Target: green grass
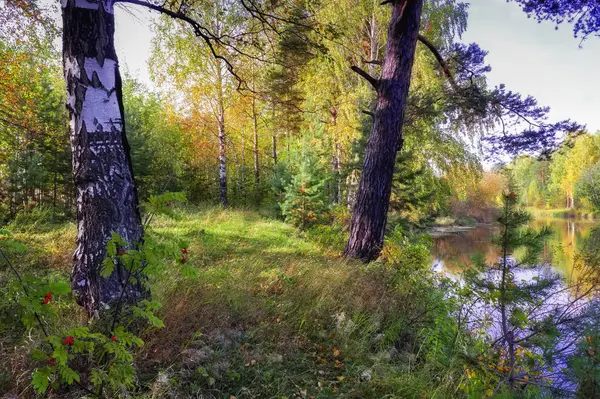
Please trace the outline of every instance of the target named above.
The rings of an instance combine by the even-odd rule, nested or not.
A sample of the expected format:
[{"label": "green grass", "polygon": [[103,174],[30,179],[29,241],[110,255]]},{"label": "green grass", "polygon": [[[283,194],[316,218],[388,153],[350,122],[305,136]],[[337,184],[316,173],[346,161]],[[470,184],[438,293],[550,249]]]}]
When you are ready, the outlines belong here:
[{"label": "green grass", "polygon": [[[265,217],[254,211],[234,210],[206,207],[183,210],[177,219],[157,218],[153,223],[153,234],[162,240],[184,239],[190,242],[190,262],[198,271],[198,277],[186,278],[175,272],[166,272],[152,280],[153,296],[163,304],[161,315],[166,327],[142,334],[145,344],[137,355],[136,364],[139,374],[139,397],[274,398],[394,397],[403,398],[437,397],[445,398],[455,394],[463,370],[456,361],[455,349],[440,349],[445,334],[439,333],[432,345],[432,329],[441,328],[440,320],[448,317],[441,295],[424,276],[428,274],[428,255],[410,253],[410,262],[380,261],[367,266],[341,258],[343,232],[325,227],[304,233],[283,222]],[[23,270],[67,276],[76,233],[74,224],[65,224],[41,233],[29,231],[17,235],[32,248],[24,261]],[[0,354],[16,360],[0,370],[0,385],[3,375],[26,375],[33,364],[26,360],[26,343],[6,340],[11,349],[4,349]],[[73,304],[63,304],[64,325],[83,322],[81,311]],[[20,378],[12,383],[13,392],[27,392],[27,378]]]}]

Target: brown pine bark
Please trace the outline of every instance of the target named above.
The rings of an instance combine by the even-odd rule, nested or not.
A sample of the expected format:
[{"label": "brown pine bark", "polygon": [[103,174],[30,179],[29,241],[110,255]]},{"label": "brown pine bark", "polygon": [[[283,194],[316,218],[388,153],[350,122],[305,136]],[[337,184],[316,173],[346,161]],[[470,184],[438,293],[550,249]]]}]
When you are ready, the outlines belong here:
[{"label": "brown pine bark", "polygon": [[131,300],[142,295],[142,288],[127,284],[126,269],[119,264],[109,278],[101,278],[99,272],[106,253],[106,245],[114,231],[134,246],[142,237],[142,227],[138,206],[138,199],[132,171],[129,147],[125,133],[122,96],[122,86],[117,57],[114,45],[114,18],[111,0],[92,2],[84,0],[62,0],[63,31],[63,62],[68,94],[67,101],[70,123],[70,137],[78,219],[78,233],[71,280],[72,289],[77,301],[91,316],[110,307],[118,301],[124,286],[129,286],[125,293],[125,299]]},{"label": "brown pine bark", "polygon": [[[361,259],[365,262],[372,261],[379,256],[383,242],[389,204],[396,155],[402,146],[402,128],[409,89],[423,5],[423,0],[396,0],[391,2],[392,12],[388,32],[385,57],[383,61],[382,74],[380,80],[368,79],[377,91],[377,99],[371,132],[367,145],[366,154],[353,213],[349,237],[344,256]],[[361,70],[363,76],[367,74]]]}]

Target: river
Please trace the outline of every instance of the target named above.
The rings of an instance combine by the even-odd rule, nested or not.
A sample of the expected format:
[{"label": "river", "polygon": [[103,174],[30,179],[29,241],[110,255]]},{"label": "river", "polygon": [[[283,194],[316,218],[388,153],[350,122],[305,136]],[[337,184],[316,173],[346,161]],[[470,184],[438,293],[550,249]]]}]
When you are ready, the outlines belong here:
[{"label": "river", "polygon": [[[535,219],[530,225],[537,230],[545,226],[550,226],[553,233],[552,237],[546,242],[542,256],[543,263],[551,265],[555,270],[564,276],[569,282],[573,277],[577,278],[577,273],[573,268],[578,251],[582,249],[592,230],[596,227],[600,227],[600,221],[580,219],[555,219]],[[487,262],[491,264],[497,261],[499,257],[498,249],[491,242],[492,236],[498,231],[493,225],[480,225],[469,231],[454,234],[436,238],[432,249],[433,265],[436,270],[442,270],[451,274],[459,274],[462,268],[469,265],[473,255],[479,253],[485,255]]]},{"label": "river", "polygon": [[[533,311],[529,317],[534,320],[540,320],[557,310],[556,314],[568,314],[576,320],[584,306],[590,303],[586,300],[574,302],[573,298],[581,291],[572,292],[571,287],[584,286],[584,284],[573,284],[586,280],[579,278],[594,274],[586,267],[581,267],[581,262],[576,260],[578,255],[596,228],[600,226],[599,221],[563,219],[536,219],[529,226],[539,231],[543,226],[549,226],[554,234],[545,243],[539,266],[535,268],[515,270],[515,280],[524,286],[543,275],[559,275],[559,284],[553,287],[554,293],[544,305],[538,307],[539,317]],[[479,226],[473,229],[436,238],[432,247],[433,269],[450,277],[454,280],[462,280],[460,276],[463,269],[471,264],[471,258],[476,254],[483,254],[490,265],[496,263],[500,256],[499,251],[491,241],[493,236],[498,233],[498,228],[492,225]],[[577,323],[573,325],[557,326],[561,332],[561,338],[556,344],[553,362],[544,367],[542,373],[551,383],[553,389],[562,392],[561,397],[570,397],[576,387],[567,375],[553,370],[565,370],[569,356],[574,353],[575,343],[582,340],[583,328]],[[493,340],[501,336],[500,317],[497,308],[484,305],[474,307],[467,319],[473,321],[471,328],[487,325],[485,329]],[[485,319],[491,321],[487,324],[478,322]],[[599,242],[597,234],[594,242]]]}]

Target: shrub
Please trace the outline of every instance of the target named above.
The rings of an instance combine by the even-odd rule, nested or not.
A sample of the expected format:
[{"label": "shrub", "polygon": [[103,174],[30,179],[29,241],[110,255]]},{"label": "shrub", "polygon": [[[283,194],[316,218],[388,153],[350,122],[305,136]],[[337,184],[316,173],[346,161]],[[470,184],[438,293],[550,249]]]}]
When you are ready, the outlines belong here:
[{"label": "shrub", "polygon": [[324,189],[326,183],[326,179],[319,169],[316,160],[310,156],[306,156],[300,165],[299,169],[292,177],[290,183],[286,186],[284,200],[280,205],[284,216],[287,222],[291,223],[303,230],[328,219],[328,207],[325,201],[326,199]]}]

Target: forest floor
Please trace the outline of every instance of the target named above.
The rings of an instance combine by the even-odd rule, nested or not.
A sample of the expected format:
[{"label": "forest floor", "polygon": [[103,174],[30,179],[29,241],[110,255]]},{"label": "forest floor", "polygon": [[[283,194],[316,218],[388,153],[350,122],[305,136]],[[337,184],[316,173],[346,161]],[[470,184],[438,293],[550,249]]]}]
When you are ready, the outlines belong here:
[{"label": "forest floor", "polygon": [[[300,232],[290,225],[252,211],[206,207],[181,211],[177,219],[156,218],[151,231],[159,240],[183,239],[189,242],[189,262],[199,272],[193,277],[184,277],[178,272],[166,272],[151,281],[153,298],[163,304],[160,315],[166,327],[141,333],[145,343],[136,356],[141,397],[265,398],[390,397],[446,397],[456,389],[464,371],[449,353],[441,360],[429,355],[431,331],[449,310],[440,307],[441,295],[417,275],[427,273],[428,263],[411,253],[402,267],[383,260],[367,266],[341,258],[342,239]],[[46,227],[11,226],[31,250],[19,263],[22,273],[68,277],[76,232],[74,223]],[[12,359],[0,368],[0,388],[19,395],[30,392],[29,377],[33,366],[27,356],[26,343],[11,340],[6,325],[2,332],[0,356]],[[86,322],[78,306],[71,302],[56,305],[61,315],[61,328]],[[66,392],[55,397],[68,397]],[[0,273],[0,280],[8,276]]]}]

